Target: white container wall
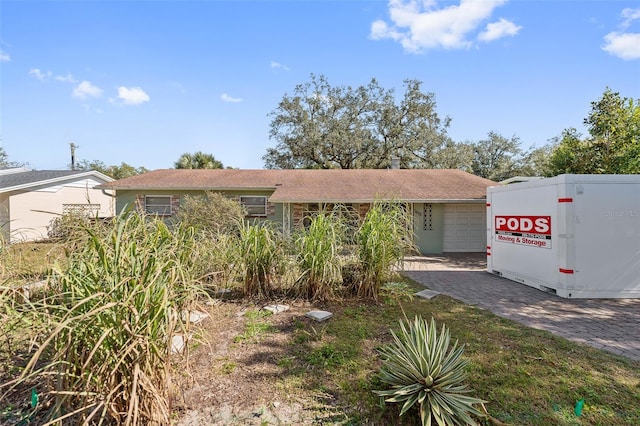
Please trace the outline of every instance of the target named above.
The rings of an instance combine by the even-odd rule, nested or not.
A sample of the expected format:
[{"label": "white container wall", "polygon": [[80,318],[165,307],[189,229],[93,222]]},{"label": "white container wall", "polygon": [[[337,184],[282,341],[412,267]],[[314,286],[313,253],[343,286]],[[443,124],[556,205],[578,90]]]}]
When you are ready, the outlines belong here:
[{"label": "white container wall", "polygon": [[640,175],[561,175],[556,177],[502,186],[490,187],[487,191],[487,270],[512,280],[568,298],[640,298]]}]

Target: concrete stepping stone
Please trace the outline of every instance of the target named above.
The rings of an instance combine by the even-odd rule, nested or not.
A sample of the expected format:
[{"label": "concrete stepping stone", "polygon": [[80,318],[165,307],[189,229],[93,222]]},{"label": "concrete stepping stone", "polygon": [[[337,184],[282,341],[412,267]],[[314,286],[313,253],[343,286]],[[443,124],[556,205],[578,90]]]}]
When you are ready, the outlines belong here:
[{"label": "concrete stepping stone", "polygon": [[306,312],[305,316],[314,320],[318,322],[321,322],[327,320],[333,316],[333,313],[327,311],[319,310],[312,310],[314,311]]},{"label": "concrete stepping stone", "polygon": [[182,353],[185,347],[186,342],[185,341],[185,336],[181,335],[174,335],[171,339],[171,353],[173,354],[177,354]]},{"label": "concrete stepping stone", "polygon": [[198,311],[183,311],[182,314],[182,319],[185,323],[186,322],[188,317],[190,323],[193,324],[197,324],[201,322],[205,319],[209,317],[209,314],[204,312]]},{"label": "concrete stepping stone", "polygon": [[21,286],[18,290],[22,293],[22,296],[25,301],[29,301],[32,292],[45,288],[48,284],[48,280],[42,280],[40,281]]},{"label": "concrete stepping stone", "polygon": [[442,293],[432,290],[426,289],[414,294],[418,297],[426,299],[431,299],[440,294]]},{"label": "concrete stepping stone", "polygon": [[270,312],[274,314],[275,314],[289,310],[289,305],[276,304],[274,305],[268,305],[263,307],[262,309]]}]

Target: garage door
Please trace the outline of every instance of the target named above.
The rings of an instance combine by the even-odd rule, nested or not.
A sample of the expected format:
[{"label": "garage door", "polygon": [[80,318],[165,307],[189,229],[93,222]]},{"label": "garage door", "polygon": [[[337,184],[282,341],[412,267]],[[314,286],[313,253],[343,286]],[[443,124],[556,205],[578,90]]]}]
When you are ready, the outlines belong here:
[{"label": "garage door", "polygon": [[486,249],[486,208],[484,204],[444,204],[444,231],[443,252],[484,252]]}]

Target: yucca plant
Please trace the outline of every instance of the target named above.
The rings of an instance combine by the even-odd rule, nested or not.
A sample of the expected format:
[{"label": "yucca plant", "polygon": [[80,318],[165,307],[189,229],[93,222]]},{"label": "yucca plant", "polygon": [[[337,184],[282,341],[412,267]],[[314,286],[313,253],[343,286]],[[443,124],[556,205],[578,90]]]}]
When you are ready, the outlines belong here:
[{"label": "yucca plant", "polygon": [[269,222],[246,223],[240,231],[240,256],[245,296],[264,297],[270,295],[272,291],[272,280],[284,258],[284,253],[281,233]]},{"label": "yucca plant", "polygon": [[484,417],[483,413],[473,405],[486,402],[468,395],[472,391],[465,383],[467,376],[467,361],[463,359],[464,345],[458,347],[457,340],[450,349],[450,333],[444,324],[439,335],[433,317],[429,323],[418,315],[413,321],[400,321],[400,334],[391,331],[394,342],[379,349],[384,362],[378,378],[384,383],[390,385],[390,389],[373,391],[387,402],[403,403],[399,416],[403,415],[416,404],[419,409],[422,425],[429,426],[434,422],[440,426],[463,425],[472,425],[477,424],[471,416]]},{"label": "yucca plant", "polygon": [[172,336],[180,326],[180,313],[196,295],[198,289],[192,286],[190,267],[193,234],[190,229],[182,228],[169,229],[162,220],[145,218],[137,214],[124,213],[117,217],[109,231],[88,228],[86,244],[82,251],[72,253],[67,266],[57,268],[51,280],[52,293],[34,305],[42,324],[49,324],[40,338],[38,347],[18,380],[4,385],[3,391],[10,392],[23,382],[39,377],[50,384],[42,390],[41,400],[48,400],[38,418],[45,424],[121,424],[126,425],[169,424],[169,360]]},{"label": "yucca plant", "polygon": [[393,267],[400,262],[411,245],[413,241],[409,215],[403,205],[398,203],[377,201],[373,204],[364,219],[356,234],[357,250],[357,255],[363,277],[357,285],[356,292],[361,297],[377,299],[382,284],[390,279],[394,273]]},{"label": "yucca plant", "polygon": [[300,291],[301,295],[311,300],[328,300],[334,295],[334,287],[342,280],[340,251],[344,234],[344,225],[337,214],[322,213],[310,218],[309,228],[298,233],[295,237],[295,246],[297,254],[297,262],[303,274],[298,281],[301,286]]}]

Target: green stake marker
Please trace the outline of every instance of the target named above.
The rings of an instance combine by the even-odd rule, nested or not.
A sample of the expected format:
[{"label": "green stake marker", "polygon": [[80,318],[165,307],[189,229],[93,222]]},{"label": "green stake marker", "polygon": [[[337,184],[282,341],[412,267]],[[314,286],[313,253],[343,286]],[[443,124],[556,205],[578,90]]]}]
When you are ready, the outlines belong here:
[{"label": "green stake marker", "polygon": [[33,388],[31,394],[31,407],[35,409],[39,401],[39,398],[35,388]]},{"label": "green stake marker", "polygon": [[580,399],[582,400],[577,401],[575,407],[574,412],[577,417],[581,416],[584,404],[584,399]]}]

